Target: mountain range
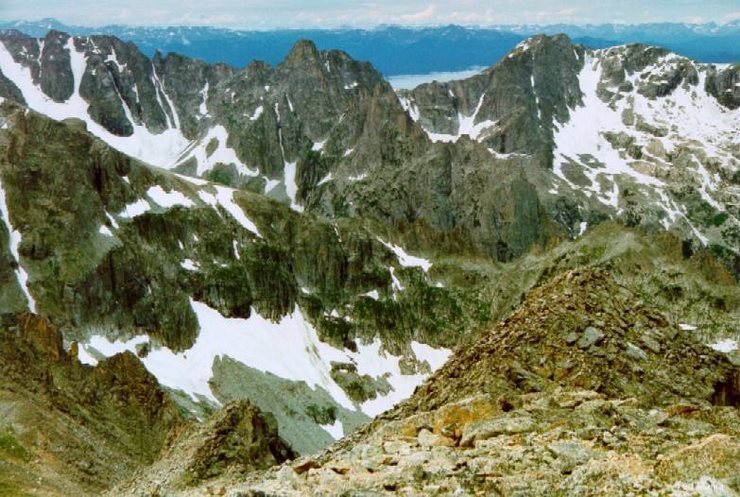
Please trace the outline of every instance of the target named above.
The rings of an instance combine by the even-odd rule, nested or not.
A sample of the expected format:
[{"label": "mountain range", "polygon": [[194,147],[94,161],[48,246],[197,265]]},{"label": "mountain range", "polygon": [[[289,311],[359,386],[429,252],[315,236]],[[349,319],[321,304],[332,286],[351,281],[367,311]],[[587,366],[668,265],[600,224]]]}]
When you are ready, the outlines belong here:
[{"label": "mountain range", "polygon": [[[281,495],[348,492],[447,494],[454,491],[544,494],[556,487],[569,496],[606,473],[602,496],[616,483],[667,491],[712,486],[737,490],[731,466],[737,455],[738,342],[740,254],[740,64],[707,65],[648,44],[590,49],[563,35],[538,35],[521,41],[496,64],[467,79],[395,91],[373,64],[299,40],[277,66],[255,61],[241,68],[173,53],[149,55],[134,44],[109,35],[73,36],[53,29],[39,39],[11,29],[0,34],[0,123],[0,280],[2,396],[0,491],[21,494],[40,488],[42,494],[186,494]],[[525,436],[534,450],[520,452],[522,466],[494,467],[485,443],[522,444]],[[703,474],[675,470],[684,453],[711,454]],[[616,456],[640,463],[631,480],[621,481]],[[514,476],[548,466],[546,486],[534,488],[534,479]],[[426,475],[429,454],[440,456],[438,476]]]},{"label": "mountain range", "polygon": [[117,25],[98,27],[70,26],[53,19],[44,19],[37,21],[0,21],[0,29],[15,29],[35,37],[43,37],[51,29],[81,36],[106,34],[135,43],[144,54],[151,57],[158,51],[164,54],[172,52],[203,60],[209,63],[223,63],[240,68],[257,59],[272,65],[278,65],[287,55],[294,44],[301,39],[311,39],[321,49],[341,49],[357,60],[367,60],[386,77],[408,74],[460,71],[475,67],[487,67],[497,62],[525,38],[538,34],[566,34],[575,42],[593,48],[606,48],[620,44],[643,43],[662,47],[702,62],[729,63],[740,60],[740,22],[696,24],[662,23],[629,25],[617,24],[587,25],[503,25],[484,27],[447,26],[416,28],[397,26],[381,26],[371,29],[342,28],[328,29],[277,29],[266,31],[255,31],[192,26],[144,27]]}]

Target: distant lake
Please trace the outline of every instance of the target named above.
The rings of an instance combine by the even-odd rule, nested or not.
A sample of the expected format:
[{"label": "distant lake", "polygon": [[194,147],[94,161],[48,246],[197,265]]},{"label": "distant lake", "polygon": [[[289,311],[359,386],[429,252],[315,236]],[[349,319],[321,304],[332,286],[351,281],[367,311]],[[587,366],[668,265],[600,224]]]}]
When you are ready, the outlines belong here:
[{"label": "distant lake", "polygon": [[445,82],[469,78],[483,71],[487,67],[481,66],[475,66],[462,71],[444,72],[435,72],[424,74],[412,74],[391,76],[387,78],[388,81],[394,89],[411,89],[421,84],[434,81],[441,82]]}]

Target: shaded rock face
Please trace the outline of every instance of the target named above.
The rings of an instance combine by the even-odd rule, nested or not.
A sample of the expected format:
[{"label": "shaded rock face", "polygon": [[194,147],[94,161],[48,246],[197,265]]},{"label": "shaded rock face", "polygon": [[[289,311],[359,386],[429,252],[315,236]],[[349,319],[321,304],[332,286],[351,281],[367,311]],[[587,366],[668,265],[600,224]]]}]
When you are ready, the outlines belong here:
[{"label": "shaded rock face", "polygon": [[[373,338],[379,330],[383,336],[403,342],[414,337],[444,337],[443,330],[468,321],[451,290],[435,287],[418,269],[398,267],[408,288],[433,294],[441,319],[430,328],[426,304],[420,305],[411,292],[394,301],[389,265],[398,265],[397,258],[360,224],[340,223],[336,226],[300,216],[261,196],[243,192],[235,193],[238,202],[259,227],[260,237],[242,227],[221,208],[204,203],[193,184],[145,166],[105,146],[82,131],[4,103],[14,123],[12,129],[0,138],[0,172],[13,226],[19,226],[21,263],[31,276],[29,286],[42,311],[66,331],[80,339],[84,328],[114,329],[116,333],[149,334],[175,350],[190,348],[199,330],[189,299],[203,301],[227,317],[248,318],[253,311],[276,321],[301,305],[323,334],[339,346],[352,343],[357,337]],[[192,197],[193,208],[157,208],[131,219],[126,213],[127,206],[143,201],[157,205],[146,193],[155,186]],[[14,273],[19,261],[12,260],[7,235],[0,238],[4,304],[9,309],[26,307]],[[330,311],[356,305],[359,311],[352,322],[329,316]],[[184,259],[199,261],[199,271],[189,271],[181,265]],[[378,289],[384,302],[377,302],[359,295]],[[384,313],[393,314],[395,321],[391,324]]]},{"label": "shaded rock face", "polygon": [[409,98],[419,113],[421,126],[435,132],[455,135],[461,132],[461,117],[472,117],[474,125],[488,122],[475,137],[489,149],[501,154],[516,153],[530,154],[543,167],[551,166],[552,142],[551,126],[555,121],[564,122],[568,119],[570,109],[581,102],[577,76],[583,64],[584,51],[582,47],[573,45],[566,36],[560,35],[555,37],[537,36],[524,42],[495,66],[468,80],[425,84],[407,92],[401,92],[402,97]]},{"label": "shaded rock face", "polygon": [[[18,444],[31,455],[25,463],[40,457],[46,461],[42,468],[17,461],[10,474],[22,488],[39,485],[52,494],[75,492],[81,495],[99,492],[139,467],[152,463],[164,445],[170,431],[183,422],[179,411],[136,357],[129,353],[112,357],[94,369],[78,364],[74,346],[70,355],[62,346],[62,337],[57,327],[44,318],[29,314],[13,315],[5,314],[0,328],[0,405],[7,415],[0,423],[2,430],[10,429],[17,434]],[[6,484],[7,472],[0,473],[0,483]],[[47,442],[51,437],[55,448],[50,449]],[[25,480],[35,474],[44,477]]]},{"label": "shaded rock face", "polygon": [[[670,229],[697,246],[716,245],[728,268],[736,268],[737,222],[733,207],[722,199],[736,198],[734,187],[739,164],[736,146],[732,139],[738,126],[736,66],[722,68],[700,64],[657,47],[631,45],[593,51],[573,44],[564,36],[527,39],[495,66],[463,81],[424,84],[412,90],[398,91],[403,106],[433,141],[461,144],[463,134],[485,147],[494,160],[520,161],[529,181],[536,186],[536,195],[551,218],[572,237],[607,217],[618,218],[630,225],[640,225],[652,231]],[[685,205],[684,215],[677,215],[673,205]]]},{"label": "shaded rock face", "polygon": [[736,109],[740,107],[740,77],[740,64],[733,64],[720,71],[711,72],[706,80],[706,87],[707,91],[718,99],[722,104],[731,109]]},{"label": "shaded rock face", "polygon": [[[394,224],[414,224],[447,236],[460,237],[459,233],[472,233],[470,241],[487,253],[507,260],[560,230],[540,228],[546,223],[546,212],[539,208],[532,222],[530,206],[538,205],[534,188],[525,184],[516,197],[526,205],[509,206],[481,199],[482,209],[469,209],[472,177],[454,189],[448,186],[450,172],[463,167],[470,150],[439,151],[431,145],[421,128],[408,117],[389,84],[367,63],[358,62],[339,51],[319,52],[311,42],[299,42],[283,63],[275,68],[256,62],[241,70],[219,65],[209,65],[174,54],[147,59],[133,45],[105,36],[69,39],[59,36],[43,44],[66,53],[59,63],[68,66],[43,68],[36,41],[16,33],[6,33],[1,41],[17,63],[28,68],[36,81],[38,75],[59,73],[62,80],[78,77],[79,97],[90,105],[83,117],[91,130],[98,124],[110,135],[135,141],[145,134],[168,134],[156,152],[133,146],[125,148],[154,164],[244,187],[328,217],[371,217]],[[500,167],[494,174],[489,170],[490,156],[480,149],[468,170],[479,170],[486,184],[507,169],[520,169],[522,165]],[[23,94],[0,78],[1,95],[21,103]],[[420,173],[430,176],[426,182],[434,184],[433,197],[419,184],[408,179]],[[520,81],[491,82],[502,87],[501,94],[508,94]],[[508,99],[501,97],[502,108],[494,112],[498,117],[513,111]],[[528,183],[518,170],[506,174]],[[79,73],[74,77],[69,58],[73,59]],[[165,152],[175,138],[177,151]],[[522,230],[509,229],[511,217]],[[511,125],[523,129],[529,121],[525,120]],[[431,158],[436,164],[431,168],[425,167]],[[373,196],[364,193],[372,188]]]}]

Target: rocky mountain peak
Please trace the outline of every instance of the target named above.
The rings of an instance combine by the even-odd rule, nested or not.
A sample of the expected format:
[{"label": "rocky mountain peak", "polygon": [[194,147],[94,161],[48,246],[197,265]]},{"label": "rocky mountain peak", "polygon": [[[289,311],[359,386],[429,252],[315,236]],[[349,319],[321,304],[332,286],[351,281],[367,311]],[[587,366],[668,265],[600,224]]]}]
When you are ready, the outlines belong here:
[{"label": "rocky mountain peak", "polygon": [[294,44],[286,58],[284,63],[293,66],[297,66],[318,61],[320,57],[319,52],[314,42],[310,40],[299,40]]}]

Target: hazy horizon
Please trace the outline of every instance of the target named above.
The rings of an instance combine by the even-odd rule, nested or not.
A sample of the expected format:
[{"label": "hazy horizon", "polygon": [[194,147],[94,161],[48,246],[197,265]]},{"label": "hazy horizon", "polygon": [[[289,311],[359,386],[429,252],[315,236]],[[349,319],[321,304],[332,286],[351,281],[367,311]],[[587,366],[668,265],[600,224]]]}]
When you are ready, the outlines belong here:
[{"label": "hazy horizon", "polygon": [[371,29],[385,24],[409,27],[432,27],[450,24],[484,28],[498,25],[609,24],[642,24],[668,22],[695,24],[714,22],[720,24],[740,20],[740,7],[736,0],[711,0],[704,2],[685,0],[658,0],[647,5],[635,0],[620,0],[552,2],[545,0],[502,0],[493,2],[482,0],[460,0],[452,5],[416,0],[401,3],[388,0],[345,2],[337,0],[320,0],[309,2],[297,0],[218,0],[209,2],[165,0],[155,2],[142,0],[121,0],[112,5],[91,0],[67,1],[41,0],[5,0],[0,6],[0,18],[6,22],[20,20],[33,22],[51,17],[65,24],[94,27],[116,24],[136,26],[205,26],[247,30],[360,28]]}]

